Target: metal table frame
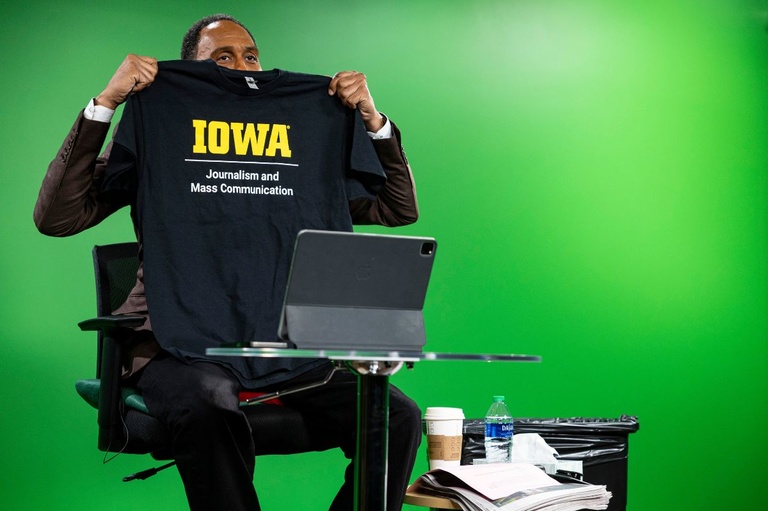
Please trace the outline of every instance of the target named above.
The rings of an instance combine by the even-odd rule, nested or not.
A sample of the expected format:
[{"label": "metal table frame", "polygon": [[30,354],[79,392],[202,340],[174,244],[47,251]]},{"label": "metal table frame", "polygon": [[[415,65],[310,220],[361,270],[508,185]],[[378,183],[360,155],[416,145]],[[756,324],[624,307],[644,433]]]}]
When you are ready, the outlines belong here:
[{"label": "metal table frame", "polygon": [[411,368],[415,362],[424,360],[447,361],[528,362],[541,362],[541,356],[508,354],[472,354],[342,350],[318,350],[244,347],[207,348],[206,355],[211,356],[281,358],[324,358],[343,365],[357,376],[358,386],[357,421],[357,446],[355,458],[355,511],[384,511],[386,507],[386,483],[388,451],[389,401],[389,377],[397,372],[404,364]]}]

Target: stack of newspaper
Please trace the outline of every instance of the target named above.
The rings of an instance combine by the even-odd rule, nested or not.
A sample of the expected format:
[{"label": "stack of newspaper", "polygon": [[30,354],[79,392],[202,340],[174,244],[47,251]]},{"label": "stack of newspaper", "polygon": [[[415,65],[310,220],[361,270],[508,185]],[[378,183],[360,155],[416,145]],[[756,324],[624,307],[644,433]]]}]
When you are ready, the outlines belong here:
[{"label": "stack of newspaper", "polygon": [[493,464],[446,467],[430,471],[423,475],[409,488],[409,492],[413,492],[447,498],[459,505],[463,510],[474,511],[557,511],[606,510],[611,496],[605,486],[580,483],[561,483],[549,476],[541,469],[533,464],[521,463],[498,463]]}]

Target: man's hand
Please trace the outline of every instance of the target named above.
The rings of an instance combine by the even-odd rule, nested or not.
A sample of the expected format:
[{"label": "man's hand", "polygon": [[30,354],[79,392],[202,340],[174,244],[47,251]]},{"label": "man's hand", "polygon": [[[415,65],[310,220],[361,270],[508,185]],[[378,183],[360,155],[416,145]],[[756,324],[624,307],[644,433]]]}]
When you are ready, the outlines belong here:
[{"label": "man's hand", "polygon": [[147,87],[153,82],[157,72],[157,59],[150,57],[129,54],[118,68],[104,90],[95,100],[96,104],[112,109],[125,102],[130,94],[137,92]]},{"label": "man's hand", "polygon": [[337,95],[343,104],[351,108],[356,108],[360,110],[364,122],[368,131],[376,132],[384,126],[385,122],[384,118],[376,109],[374,102],[367,85],[366,76],[360,72],[352,71],[343,71],[335,74],[330,83],[328,91],[329,95]]}]

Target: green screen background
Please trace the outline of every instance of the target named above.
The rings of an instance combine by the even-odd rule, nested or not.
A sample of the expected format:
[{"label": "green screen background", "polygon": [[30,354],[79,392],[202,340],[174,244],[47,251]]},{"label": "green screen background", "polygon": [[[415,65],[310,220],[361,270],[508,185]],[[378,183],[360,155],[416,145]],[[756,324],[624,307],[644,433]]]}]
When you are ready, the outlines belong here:
[{"label": "green screen background", "polygon": [[[6,63],[2,79],[1,168],[0,355],[0,509],[182,509],[186,506],[178,475],[172,470],[144,482],[121,483],[121,476],[157,464],[148,457],[121,456],[104,466],[96,446],[96,414],[74,393],[74,380],[94,374],[94,338],[75,326],[94,312],[90,247],[133,238],[126,211],[71,239],[46,238],[36,232],[30,217],[42,177],[80,108],[101,90],[127,52],[175,59],[183,32],[195,19],[223,10],[246,22],[257,37],[264,67],[325,74],[351,68],[366,72],[377,106],[399,124],[418,185],[422,219],[396,233],[435,236],[439,248],[425,312],[429,351],[512,352],[542,355],[542,364],[420,363],[392,379],[422,406],[458,406],[470,417],[482,417],[494,394],[505,394],[514,415],[530,417],[638,417],[642,428],[631,437],[628,497],[631,511],[760,508],[763,473],[759,462],[766,452],[768,329],[768,87],[768,4],[762,0],[648,0],[637,3],[595,0],[237,2],[189,1],[80,2],[32,0],[5,6],[0,33]],[[339,451],[258,459],[256,479],[264,509],[326,509],[339,484],[345,461]],[[414,477],[428,469],[422,446]]]}]

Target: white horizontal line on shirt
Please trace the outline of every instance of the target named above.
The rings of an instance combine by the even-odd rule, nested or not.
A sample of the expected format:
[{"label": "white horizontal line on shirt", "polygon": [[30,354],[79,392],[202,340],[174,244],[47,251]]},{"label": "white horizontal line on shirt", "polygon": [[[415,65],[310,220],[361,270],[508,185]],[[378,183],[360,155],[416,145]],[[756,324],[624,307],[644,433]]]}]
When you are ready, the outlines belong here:
[{"label": "white horizontal line on shirt", "polygon": [[247,161],[239,161],[217,160],[195,159],[185,159],[184,162],[192,162],[215,163],[245,164],[264,165],[274,165],[291,166],[298,167],[299,164],[286,163],[278,162],[269,162]]}]

